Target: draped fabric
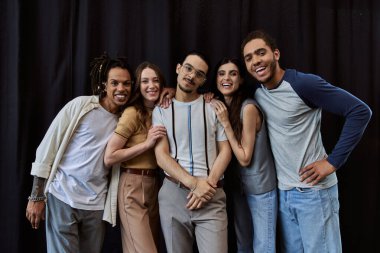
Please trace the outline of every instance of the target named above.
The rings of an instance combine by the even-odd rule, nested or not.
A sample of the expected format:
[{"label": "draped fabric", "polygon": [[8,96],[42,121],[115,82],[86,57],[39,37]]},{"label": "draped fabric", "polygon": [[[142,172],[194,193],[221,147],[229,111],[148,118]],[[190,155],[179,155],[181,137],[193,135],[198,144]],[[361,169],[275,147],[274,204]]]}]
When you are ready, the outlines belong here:
[{"label": "draped fabric", "polygon": [[[240,44],[249,31],[263,28],[276,38],[281,53],[280,66],[317,74],[333,84],[347,90],[367,103],[373,111],[373,116],[362,139],[346,163],[338,172],[341,207],[340,211],[343,248],[344,252],[378,252],[380,248],[376,235],[379,227],[380,191],[379,158],[380,122],[379,118],[380,98],[380,1],[372,0],[265,0],[159,0],[40,0],[28,1],[0,0],[0,76],[1,84],[0,115],[1,119],[0,186],[2,196],[0,246],[0,252],[45,252],[44,229],[33,230],[25,217],[25,210],[32,183],[30,171],[37,147],[52,120],[65,103],[79,95],[91,94],[89,79],[89,61],[105,51],[112,56],[126,56],[134,67],[146,59],[158,65],[163,71],[169,84],[175,87],[175,66],[187,51],[195,49],[205,53],[213,65],[223,56],[240,57]],[[324,112],[322,126],[323,140],[327,151],[331,151],[339,137],[343,119]],[[112,244],[116,239],[106,239],[104,252],[116,252]]]}]

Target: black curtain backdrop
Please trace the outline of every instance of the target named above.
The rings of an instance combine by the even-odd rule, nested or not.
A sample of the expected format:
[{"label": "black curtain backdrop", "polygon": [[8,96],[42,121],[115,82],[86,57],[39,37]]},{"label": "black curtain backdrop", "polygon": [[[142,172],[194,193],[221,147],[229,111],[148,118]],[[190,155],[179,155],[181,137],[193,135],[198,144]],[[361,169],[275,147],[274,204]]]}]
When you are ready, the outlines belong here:
[{"label": "black curtain backdrop", "polygon": [[[318,74],[335,85],[347,90],[367,103],[373,111],[373,117],[360,143],[352,153],[346,164],[337,172],[339,181],[341,228],[344,252],[380,252],[378,237],[379,221],[379,147],[380,123],[379,119],[380,97],[380,0],[321,0],[317,1],[301,0],[133,0],[37,0],[31,1],[0,0],[0,38],[1,122],[0,183],[2,207],[0,213],[0,252],[45,252],[44,229],[32,230],[25,217],[25,210],[32,183],[30,171],[37,147],[52,120],[65,103],[77,96],[91,93],[89,82],[89,61],[106,50],[111,56],[126,56],[133,67],[145,60],[152,61],[161,67],[169,83],[175,85],[175,65],[187,50],[195,49],[205,52],[213,65],[223,56],[240,57],[240,43],[250,30],[265,29],[277,39],[281,53],[281,66]],[[324,113],[322,125],[323,140],[327,150],[331,151],[339,137],[343,120],[337,116]],[[103,252],[120,252],[120,244],[117,230],[109,229]]]}]

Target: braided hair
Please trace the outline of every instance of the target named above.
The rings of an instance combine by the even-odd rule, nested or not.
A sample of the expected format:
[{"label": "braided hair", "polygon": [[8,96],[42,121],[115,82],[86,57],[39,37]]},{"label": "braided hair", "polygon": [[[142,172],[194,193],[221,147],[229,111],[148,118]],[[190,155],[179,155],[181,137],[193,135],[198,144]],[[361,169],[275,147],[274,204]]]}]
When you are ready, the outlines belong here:
[{"label": "braided hair", "polygon": [[109,71],[113,68],[119,67],[128,71],[130,75],[132,81],[134,80],[133,73],[132,69],[127,62],[125,57],[110,58],[106,52],[99,57],[93,59],[90,65],[90,72],[91,84],[92,90],[94,95],[99,95],[100,100],[106,96],[105,86],[108,78]]}]

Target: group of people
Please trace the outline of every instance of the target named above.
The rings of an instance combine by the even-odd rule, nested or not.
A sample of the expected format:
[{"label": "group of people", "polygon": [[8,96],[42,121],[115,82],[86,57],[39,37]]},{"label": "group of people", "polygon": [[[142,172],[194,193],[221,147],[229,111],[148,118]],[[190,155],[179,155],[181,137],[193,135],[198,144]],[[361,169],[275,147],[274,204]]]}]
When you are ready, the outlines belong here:
[{"label": "group of people", "polygon": [[[104,219],[115,226],[117,213],[120,218],[123,252],[158,252],[159,231],[161,226],[167,253],[192,253],[195,241],[199,252],[228,252],[228,216],[234,225],[238,252],[276,252],[276,227],[281,237],[281,252],[342,252],[339,224],[339,207],[336,171],[342,166],[362,136],[371,116],[371,111],[367,105],[350,93],[332,85],[318,76],[280,67],[280,52],[273,38],[263,31],[253,31],[247,35],[241,46],[243,60],[224,58],[216,65],[212,80],[213,94],[199,94],[199,88],[205,84],[210,66],[206,56],[193,50],[176,66],[177,80],[175,91],[166,88],[164,76],[156,65],[145,61],[139,65],[134,74],[124,58],[112,59],[105,55],[92,61],[90,76],[94,95],[78,97],[66,104],[53,121],[36,152],[36,159],[32,166],[33,186],[25,214],[35,230],[45,218],[48,252],[101,252],[105,230]],[[324,149],[320,131],[322,109],[344,117],[345,121],[338,143],[328,155]],[[244,80],[246,72],[260,83],[256,89],[247,89]],[[158,178],[159,168],[165,172],[163,181]],[[228,210],[232,210],[232,215],[226,215]]]}]

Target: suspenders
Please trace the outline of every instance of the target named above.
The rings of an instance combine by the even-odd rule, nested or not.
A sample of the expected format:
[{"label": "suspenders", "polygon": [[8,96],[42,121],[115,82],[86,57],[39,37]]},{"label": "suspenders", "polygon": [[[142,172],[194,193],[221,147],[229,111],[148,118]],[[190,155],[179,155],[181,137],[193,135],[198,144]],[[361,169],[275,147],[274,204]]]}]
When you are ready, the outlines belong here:
[{"label": "suspenders", "polygon": [[203,113],[204,129],[204,135],[205,141],[204,139],[205,145],[205,155],[207,171],[207,175],[209,175],[210,169],[209,170],[208,157],[208,153],[207,136],[207,128],[206,115],[205,104],[205,100],[203,97]]},{"label": "suspenders", "polygon": [[175,155],[174,159],[178,162],[177,155],[177,145],[175,133],[175,120],[174,105],[174,101],[172,101],[172,124],[173,134],[173,138],[175,146]]},{"label": "suspenders", "polygon": [[[207,135],[207,125],[206,116],[205,101],[203,97],[203,115],[204,129],[204,133],[205,151],[205,155],[207,171],[207,175],[209,175],[210,169],[209,170],[208,158],[208,154]],[[174,106],[175,102],[173,100],[172,102],[172,119],[173,139],[175,147],[175,155],[174,159],[178,162],[177,155],[177,145],[175,133],[175,111]]]}]

